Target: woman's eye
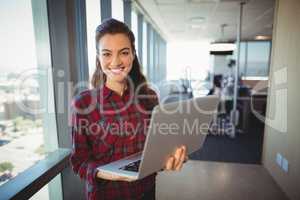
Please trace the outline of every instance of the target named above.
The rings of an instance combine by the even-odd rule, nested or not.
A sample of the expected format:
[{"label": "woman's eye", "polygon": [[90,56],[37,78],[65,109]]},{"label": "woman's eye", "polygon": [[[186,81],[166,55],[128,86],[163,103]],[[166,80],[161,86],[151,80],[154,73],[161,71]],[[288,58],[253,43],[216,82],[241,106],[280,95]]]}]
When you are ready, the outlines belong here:
[{"label": "woman's eye", "polygon": [[111,56],[110,55],[109,53],[103,53],[102,56],[107,57]]},{"label": "woman's eye", "polygon": [[127,51],[121,53],[124,55],[129,55],[129,52],[125,52]]}]

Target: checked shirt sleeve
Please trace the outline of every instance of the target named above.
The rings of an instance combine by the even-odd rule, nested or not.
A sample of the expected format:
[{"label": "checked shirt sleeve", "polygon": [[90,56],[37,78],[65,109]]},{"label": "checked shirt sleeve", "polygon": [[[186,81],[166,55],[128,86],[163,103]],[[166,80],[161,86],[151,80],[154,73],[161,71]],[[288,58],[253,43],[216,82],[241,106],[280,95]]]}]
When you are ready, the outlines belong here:
[{"label": "checked shirt sleeve", "polygon": [[71,165],[74,172],[79,175],[81,179],[84,179],[91,183],[93,183],[95,178],[96,167],[96,163],[93,161],[92,156],[91,148],[89,142],[88,143],[87,129],[84,123],[88,123],[87,122],[86,116],[78,113],[75,108],[76,107],[80,106],[83,102],[79,100],[73,100],[72,105],[71,128],[72,146],[72,150],[70,158]]}]

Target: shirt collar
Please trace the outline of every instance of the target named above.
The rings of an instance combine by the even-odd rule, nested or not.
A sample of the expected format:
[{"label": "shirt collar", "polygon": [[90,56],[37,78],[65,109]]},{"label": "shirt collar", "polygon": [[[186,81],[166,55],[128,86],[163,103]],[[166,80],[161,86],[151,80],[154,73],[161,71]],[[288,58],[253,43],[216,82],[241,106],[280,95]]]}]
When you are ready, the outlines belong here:
[{"label": "shirt collar", "polygon": [[[115,94],[115,92],[109,88],[104,84],[103,85],[101,88],[102,93],[101,91],[101,93],[103,97],[103,99],[107,99],[108,98],[113,94]],[[123,94],[123,97],[128,95],[130,92],[130,88],[128,87],[127,86]]]},{"label": "shirt collar", "polygon": [[101,91],[100,93],[103,98],[103,99],[107,99],[112,93],[113,91],[104,84],[101,86],[100,92]]}]

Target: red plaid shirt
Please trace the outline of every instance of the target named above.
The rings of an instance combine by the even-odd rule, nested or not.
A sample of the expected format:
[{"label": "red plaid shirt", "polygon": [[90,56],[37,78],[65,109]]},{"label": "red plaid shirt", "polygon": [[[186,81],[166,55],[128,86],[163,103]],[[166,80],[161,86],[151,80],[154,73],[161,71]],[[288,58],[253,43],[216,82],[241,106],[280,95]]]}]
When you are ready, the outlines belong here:
[{"label": "red plaid shirt", "polygon": [[[118,95],[113,91],[104,85],[103,88],[85,91],[75,97],[72,103],[72,146],[72,153],[70,159],[74,172],[86,181],[86,198],[90,200],[103,199],[140,199],[144,192],[150,191],[155,185],[155,174],[149,176],[141,180],[131,182],[119,181],[112,181],[96,178],[96,168],[100,166],[122,158],[129,155],[143,150],[147,128],[149,124],[150,114],[141,111],[141,109],[146,110],[147,106],[151,113],[153,106],[150,109],[148,104],[135,102],[134,93],[127,88],[122,97]],[[157,98],[155,93],[151,90],[152,96],[154,94],[153,105],[157,104]]]}]

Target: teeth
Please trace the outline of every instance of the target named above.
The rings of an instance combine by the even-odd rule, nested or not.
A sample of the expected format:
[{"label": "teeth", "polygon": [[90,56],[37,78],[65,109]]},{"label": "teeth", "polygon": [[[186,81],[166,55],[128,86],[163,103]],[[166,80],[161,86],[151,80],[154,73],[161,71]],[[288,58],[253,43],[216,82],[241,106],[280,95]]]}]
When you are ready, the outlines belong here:
[{"label": "teeth", "polygon": [[111,71],[123,71],[123,69],[111,69]]},{"label": "teeth", "polygon": [[124,68],[115,68],[110,70],[114,73],[121,73],[122,72]]}]

